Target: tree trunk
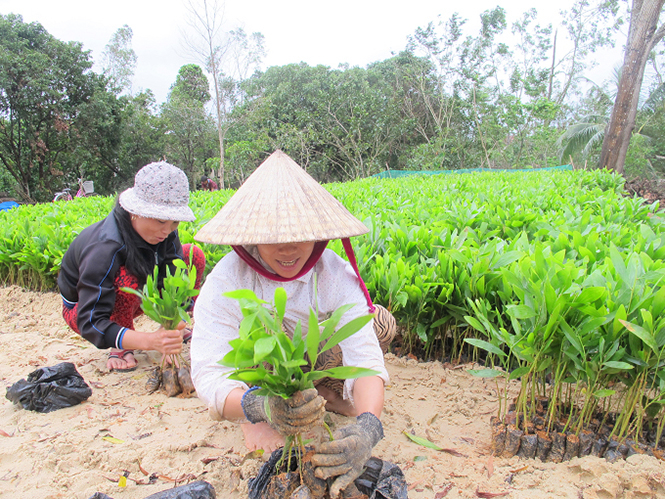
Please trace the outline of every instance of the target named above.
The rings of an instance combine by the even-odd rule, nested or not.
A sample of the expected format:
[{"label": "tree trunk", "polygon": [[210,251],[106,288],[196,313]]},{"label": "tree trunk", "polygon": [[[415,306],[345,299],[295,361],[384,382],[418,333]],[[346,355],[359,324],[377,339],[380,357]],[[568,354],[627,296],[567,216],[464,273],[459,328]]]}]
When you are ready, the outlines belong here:
[{"label": "tree trunk", "polygon": [[624,173],[625,160],[632,132],[634,130],[640,91],[648,56],[653,48],[662,38],[665,33],[665,26],[656,29],[665,0],[633,0],[628,38],[618,91],[608,127],[604,138],[601,152],[600,167],[611,169],[618,173]]}]

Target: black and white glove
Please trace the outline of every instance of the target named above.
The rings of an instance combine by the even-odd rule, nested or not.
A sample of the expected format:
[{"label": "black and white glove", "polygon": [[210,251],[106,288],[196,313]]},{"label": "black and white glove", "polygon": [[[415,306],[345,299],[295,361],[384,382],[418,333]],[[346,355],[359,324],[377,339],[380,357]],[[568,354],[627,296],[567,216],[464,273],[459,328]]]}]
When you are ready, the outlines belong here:
[{"label": "black and white glove", "polygon": [[285,436],[308,432],[318,425],[322,424],[325,411],[325,399],[319,395],[316,389],[312,388],[301,392],[297,392],[287,399],[277,396],[268,397],[258,396],[251,389],[243,395],[241,405],[246,418],[251,423],[267,422],[280,433]]},{"label": "black and white glove", "polygon": [[363,472],[365,464],[371,456],[373,448],[384,436],[382,424],[374,414],[366,412],[357,416],[356,423],[344,427],[338,430],[333,434],[334,440],[320,444],[311,459],[312,464],[315,469],[315,477],[326,480],[331,477],[336,477],[330,489],[330,497],[335,498]]}]

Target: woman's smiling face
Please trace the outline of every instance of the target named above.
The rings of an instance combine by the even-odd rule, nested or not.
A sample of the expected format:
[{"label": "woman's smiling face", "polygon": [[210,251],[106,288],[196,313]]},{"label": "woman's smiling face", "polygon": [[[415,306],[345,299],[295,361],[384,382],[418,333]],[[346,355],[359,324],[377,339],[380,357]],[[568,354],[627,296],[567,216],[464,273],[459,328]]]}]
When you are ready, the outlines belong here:
[{"label": "woman's smiling face", "polygon": [[315,242],[302,242],[298,243],[262,244],[257,245],[257,249],[261,257],[270,267],[275,272],[280,276],[286,278],[290,278],[294,277],[300,272],[312,253],[314,248]]}]

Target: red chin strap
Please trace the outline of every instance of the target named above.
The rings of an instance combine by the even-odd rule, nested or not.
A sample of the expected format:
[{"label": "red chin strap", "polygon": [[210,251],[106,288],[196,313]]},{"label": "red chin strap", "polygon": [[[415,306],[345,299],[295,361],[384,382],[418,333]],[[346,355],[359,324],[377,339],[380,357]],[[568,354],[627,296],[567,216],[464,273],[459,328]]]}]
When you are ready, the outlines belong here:
[{"label": "red chin strap", "polygon": [[[321,257],[329,241],[316,241],[314,247],[313,252],[299,273],[292,278],[286,278],[268,270],[262,265],[242,246],[232,245],[233,250],[238,254],[240,258],[259,274],[265,277],[278,282],[290,282],[304,275],[312,269]],[[370,313],[374,313],[375,309],[368,291],[364,282],[360,276],[354,252],[349,238],[343,238],[342,242],[345,252],[350,263],[356,274],[360,286],[366,299]]]},{"label": "red chin strap", "polygon": [[313,268],[320,258],[328,243],[328,241],[318,241],[315,244],[311,255],[299,273],[293,277],[287,278],[270,271],[262,265],[242,246],[232,246],[233,249],[240,257],[244,261],[254,270],[261,275],[272,280],[280,282],[290,282],[304,275]]}]

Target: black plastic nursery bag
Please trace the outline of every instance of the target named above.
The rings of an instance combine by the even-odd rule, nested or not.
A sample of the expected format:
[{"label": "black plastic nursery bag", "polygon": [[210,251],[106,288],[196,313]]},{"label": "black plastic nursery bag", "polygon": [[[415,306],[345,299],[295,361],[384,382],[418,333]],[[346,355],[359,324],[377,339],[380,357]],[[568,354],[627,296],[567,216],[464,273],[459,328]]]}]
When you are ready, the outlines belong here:
[{"label": "black plastic nursery bag", "polygon": [[[397,465],[372,456],[366,463],[364,472],[355,480],[355,484],[359,491],[366,495],[371,499],[408,499],[408,489],[403,472]],[[282,456],[283,449],[277,449],[261,467],[256,477],[248,480],[248,499],[266,499],[268,495],[268,485],[272,476],[276,473],[275,467]]]},{"label": "black plastic nursery bag", "polygon": [[21,406],[25,409],[46,413],[59,409],[76,405],[90,397],[92,391],[83,378],[76,369],[73,363],[64,362],[51,367],[44,367],[36,370],[29,374],[27,380],[22,379],[7,388],[6,398],[16,404]]}]

